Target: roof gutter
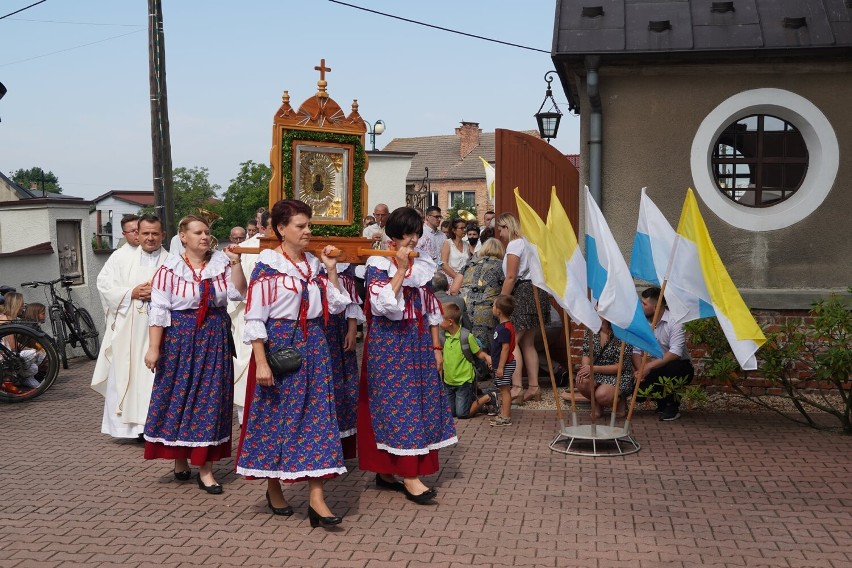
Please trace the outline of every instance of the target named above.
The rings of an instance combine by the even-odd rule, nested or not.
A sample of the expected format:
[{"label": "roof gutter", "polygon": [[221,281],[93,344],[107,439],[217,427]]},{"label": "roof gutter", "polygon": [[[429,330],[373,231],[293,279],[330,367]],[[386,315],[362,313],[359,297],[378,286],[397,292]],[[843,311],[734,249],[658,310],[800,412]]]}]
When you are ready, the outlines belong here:
[{"label": "roof gutter", "polygon": [[602,190],[601,186],[602,168],[602,106],[599,91],[599,79],[598,70],[600,63],[600,56],[585,56],[587,95],[590,103],[589,156],[589,191],[600,208],[602,204]]}]

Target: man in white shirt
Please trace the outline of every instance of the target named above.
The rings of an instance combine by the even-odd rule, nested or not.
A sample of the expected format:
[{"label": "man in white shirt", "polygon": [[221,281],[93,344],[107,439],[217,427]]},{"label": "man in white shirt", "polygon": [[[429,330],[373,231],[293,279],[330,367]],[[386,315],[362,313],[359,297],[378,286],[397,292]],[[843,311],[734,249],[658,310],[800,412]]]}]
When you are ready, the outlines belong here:
[{"label": "man in white shirt", "polygon": [[414,249],[425,255],[429,255],[440,267],[441,261],[441,250],[443,243],[447,237],[440,229],[441,222],[443,218],[440,207],[434,206],[430,206],[426,211],[424,219],[423,235],[418,241]]},{"label": "man in white shirt", "polygon": [[[670,314],[664,299],[660,297],[661,290],[657,287],[649,287],[640,294],[644,315],[651,322],[658,302],[663,301],[662,314],[653,332],[663,352],[663,357],[659,359],[649,356],[644,368],[640,371],[643,352],[635,347],[633,351],[634,379],[640,381],[640,389],[653,388],[653,392],[663,392],[659,379],[663,377],[683,381],[685,385],[691,382],[694,376],[694,369],[691,363],[683,327],[669,321]],[[673,393],[657,400],[658,406],[657,411],[660,415],[660,420],[667,421],[677,420],[679,416],[680,398]]]},{"label": "man in white shirt", "polygon": [[362,233],[362,237],[373,240],[373,248],[383,250],[387,250],[391,240],[386,236],[384,228],[389,214],[389,209],[386,204],[380,203],[375,206],[373,214],[376,223],[365,228]]},{"label": "man in white shirt", "polygon": [[138,232],[137,227],[139,216],[134,214],[129,214],[123,216],[120,222],[122,230],[122,237],[116,245],[116,250],[124,249],[126,244],[131,248],[136,248],[139,244]]},{"label": "man in white shirt", "polygon": [[480,228],[480,233],[487,228],[495,228],[495,213],[492,209],[485,212],[483,219],[483,224]]},{"label": "man in white shirt", "polygon": [[241,245],[246,238],[246,230],[242,227],[236,226],[231,229],[229,236],[229,240],[231,244],[237,245]]},{"label": "man in white shirt", "polygon": [[138,438],[143,432],[153,384],[153,373],[144,366],[144,356],[148,348],[148,304],[151,292],[151,279],[168,254],[162,247],[163,234],[161,221],[155,215],[143,215],[138,222],[139,245],[135,250],[117,256],[118,251],[108,260],[97,279],[97,286],[106,307],[107,323],[91,384],[92,388],[105,397],[102,432],[117,438]]}]

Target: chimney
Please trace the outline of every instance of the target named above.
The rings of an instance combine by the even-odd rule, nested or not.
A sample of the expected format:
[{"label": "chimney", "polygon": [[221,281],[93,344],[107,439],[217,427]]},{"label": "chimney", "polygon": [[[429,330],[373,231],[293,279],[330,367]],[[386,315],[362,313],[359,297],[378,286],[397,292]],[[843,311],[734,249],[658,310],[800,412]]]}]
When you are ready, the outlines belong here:
[{"label": "chimney", "polygon": [[480,144],[480,135],[482,131],[479,127],[479,123],[461,121],[461,127],[455,128],[455,133],[460,139],[460,158],[464,158]]},{"label": "chimney", "polygon": [[30,183],[30,187],[29,189],[33,191],[37,191],[38,190],[38,186],[36,182],[32,181]]}]

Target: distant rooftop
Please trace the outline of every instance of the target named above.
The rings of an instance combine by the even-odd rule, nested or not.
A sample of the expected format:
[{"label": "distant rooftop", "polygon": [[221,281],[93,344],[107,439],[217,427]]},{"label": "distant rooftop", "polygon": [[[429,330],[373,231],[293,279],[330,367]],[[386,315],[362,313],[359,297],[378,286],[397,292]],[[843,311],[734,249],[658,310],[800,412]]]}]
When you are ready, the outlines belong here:
[{"label": "distant rooftop", "polygon": [[153,191],[133,191],[111,190],[95,198],[93,201],[96,204],[103,200],[111,197],[112,198],[124,201],[141,207],[155,204],[155,196]]},{"label": "distant rooftop", "polygon": [[[382,151],[415,153],[407,178],[408,181],[421,180],[425,174],[425,168],[429,167],[429,176],[431,180],[485,179],[485,173],[480,157],[493,164],[495,160],[495,132],[480,132],[477,123],[463,122],[454,135],[446,135],[393,139]],[[538,131],[524,131],[524,132],[538,137]]]}]

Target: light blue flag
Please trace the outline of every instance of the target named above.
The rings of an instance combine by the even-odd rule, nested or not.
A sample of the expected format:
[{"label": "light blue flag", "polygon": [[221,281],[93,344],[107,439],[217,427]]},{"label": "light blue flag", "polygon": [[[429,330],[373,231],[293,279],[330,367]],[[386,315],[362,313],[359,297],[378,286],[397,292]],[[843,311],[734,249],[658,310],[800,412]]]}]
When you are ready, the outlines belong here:
[{"label": "light blue flag", "polygon": [[620,339],[658,358],[663,355],[649,322],[645,316],[628,267],[600,210],[586,187],[585,213],[587,281],[600,316],[610,321],[615,335]]}]

